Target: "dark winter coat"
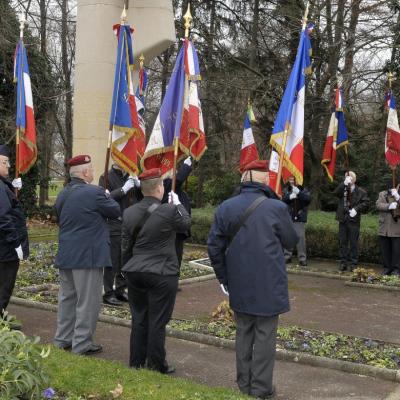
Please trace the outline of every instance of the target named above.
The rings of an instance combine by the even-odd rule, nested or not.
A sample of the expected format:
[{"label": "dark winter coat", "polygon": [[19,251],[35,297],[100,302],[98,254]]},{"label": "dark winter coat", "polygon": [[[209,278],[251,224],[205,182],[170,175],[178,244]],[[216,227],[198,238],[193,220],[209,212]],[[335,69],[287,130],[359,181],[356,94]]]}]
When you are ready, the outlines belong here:
[{"label": "dark winter coat", "polygon": [[[258,183],[245,182],[241,186],[241,193],[225,201],[218,207],[208,239],[208,253],[219,282],[228,286],[230,305],[234,311],[253,315],[266,316],[272,316],[287,312],[289,308],[288,287],[283,248],[292,248],[297,244],[298,239],[286,205],[282,202],[268,197],[270,192],[266,186]],[[259,195],[267,197],[249,217],[230,244],[230,239],[234,228],[246,210]]]},{"label": "dark winter coat", "polygon": [[[363,189],[356,185],[353,191],[350,196],[350,202],[345,205],[345,195],[344,197],[345,186],[343,182],[335,189],[335,194],[339,199],[336,215],[336,219],[340,222],[347,222],[359,224],[361,219],[361,215],[367,212],[369,208],[369,199],[367,193]],[[358,212],[355,217],[351,218],[349,214],[349,210],[353,208]]]},{"label": "dark winter coat", "polygon": [[55,266],[61,269],[101,268],[111,266],[110,247],[110,235],[106,222],[107,218],[118,218],[121,214],[120,207],[118,203],[105,194],[104,189],[98,186],[85,183],[82,179],[73,178],[70,182],[58,196],[55,205],[59,222],[59,247],[55,262]]},{"label": "dark winter coat", "polygon": [[[123,271],[132,272],[141,272],[152,273],[160,275],[179,275],[179,265],[175,247],[176,233],[189,231],[191,219],[183,205],[163,204],[157,199],[153,197],[145,196],[142,201],[126,209],[123,215],[122,234],[122,239],[121,243]],[[154,205],[158,205],[152,213],[148,213],[149,207]]]},{"label": "dark winter coat", "polygon": [[[141,200],[143,197],[141,191],[135,187],[130,190],[125,194],[122,190],[122,187],[126,182],[130,175],[122,171],[113,167],[109,170],[108,175],[107,188],[110,192],[110,197],[116,201],[120,205],[121,215],[125,209]],[[107,223],[110,231],[110,235],[115,236],[121,236],[122,217],[118,219],[107,219]],[[105,188],[104,174],[99,177],[99,186]]]},{"label": "dark winter coat", "polygon": [[300,191],[295,199],[289,199],[292,192],[292,187],[289,185],[284,188],[283,192],[282,201],[288,205],[290,214],[294,222],[301,222],[306,223],[308,214],[308,206],[311,201],[311,196],[309,191],[301,186],[298,187]]},{"label": "dark winter coat", "polygon": [[18,256],[15,249],[21,245],[22,247],[24,258],[29,257],[29,250],[28,237],[26,225],[26,219],[20,203],[14,193],[14,189],[11,183],[5,178],[0,176],[0,262],[5,262],[18,260]]}]

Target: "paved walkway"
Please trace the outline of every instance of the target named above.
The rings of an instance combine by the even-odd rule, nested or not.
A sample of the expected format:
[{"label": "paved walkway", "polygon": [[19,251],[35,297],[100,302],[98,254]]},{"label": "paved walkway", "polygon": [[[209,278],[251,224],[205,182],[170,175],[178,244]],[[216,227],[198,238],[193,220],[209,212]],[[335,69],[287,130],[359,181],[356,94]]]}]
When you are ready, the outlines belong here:
[{"label": "paved walkway", "polygon": [[[394,393],[398,387],[395,383],[367,377],[359,376],[322,368],[318,368],[287,362],[277,362],[275,370],[275,383],[278,388],[278,400],[382,400]],[[235,357],[233,351],[176,339],[167,338],[167,352],[170,363],[175,365],[177,369],[176,376],[188,379],[211,386],[220,386],[232,388],[236,388],[235,379]],[[130,329],[103,323],[99,323],[96,334],[96,340],[104,346],[104,352],[99,356],[106,359],[118,360],[127,365],[128,355],[128,348]],[[50,342],[54,334],[56,314],[52,312],[10,305],[9,309],[10,313],[17,315],[23,324],[23,331],[28,335],[39,335],[44,343]],[[182,294],[189,292],[187,287]],[[392,400],[397,398],[392,396]]]}]

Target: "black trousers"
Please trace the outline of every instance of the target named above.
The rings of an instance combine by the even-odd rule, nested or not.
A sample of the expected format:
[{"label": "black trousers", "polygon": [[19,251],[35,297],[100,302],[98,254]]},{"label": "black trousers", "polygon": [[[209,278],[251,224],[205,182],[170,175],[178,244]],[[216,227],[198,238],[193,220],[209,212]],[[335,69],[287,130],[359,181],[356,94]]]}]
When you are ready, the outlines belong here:
[{"label": "black trousers", "polygon": [[0,316],[2,316],[7,307],[14,288],[18,270],[19,268],[19,260],[15,260],[17,261],[0,262]]},{"label": "black trousers", "polygon": [[120,294],[127,288],[125,279],[121,272],[122,263],[121,254],[121,235],[110,235],[111,246],[110,247],[111,254],[112,268],[108,267],[104,268],[103,277],[104,297],[108,297],[114,295],[114,280],[115,282],[115,294]]},{"label": "black trousers", "polygon": [[400,273],[400,237],[391,237],[379,236],[380,248],[382,253],[383,261],[383,266],[385,270],[389,273],[393,272]]},{"label": "black trousers", "polygon": [[348,222],[339,222],[339,249],[340,261],[342,265],[346,265],[350,264],[353,268],[357,265],[358,261],[358,243],[359,239],[360,225],[356,223]]},{"label": "black trousers", "polygon": [[181,265],[181,264],[183,256],[184,243],[185,239],[177,237],[176,236],[175,244],[176,252],[178,260],[179,268]]},{"label": "black trousers", "polygon": [[168,368],[166,360],[165,342],[166,330],[166,326],[172,316],[178,284],[178,276],[164,276],[150,273],[140,272],[127,272],[125,274],[128,286],[128,294],[132,317],[132,327],[130,341],[130,359],[129,363],[130,367],[139,368],[145,367],[147,362],[147,367],[165,374]]}]

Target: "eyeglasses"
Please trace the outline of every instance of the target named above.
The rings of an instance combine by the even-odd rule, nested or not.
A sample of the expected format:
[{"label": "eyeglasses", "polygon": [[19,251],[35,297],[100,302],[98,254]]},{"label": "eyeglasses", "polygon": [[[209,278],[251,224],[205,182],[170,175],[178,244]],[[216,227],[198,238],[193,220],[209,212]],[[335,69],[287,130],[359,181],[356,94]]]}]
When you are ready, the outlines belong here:
[{"label": "eyeglasses", "polygon": [[10,162],[7,160],[3,160],[5,161],[0,161],[1,164],[6,166],[9,167],[11,166]]}]

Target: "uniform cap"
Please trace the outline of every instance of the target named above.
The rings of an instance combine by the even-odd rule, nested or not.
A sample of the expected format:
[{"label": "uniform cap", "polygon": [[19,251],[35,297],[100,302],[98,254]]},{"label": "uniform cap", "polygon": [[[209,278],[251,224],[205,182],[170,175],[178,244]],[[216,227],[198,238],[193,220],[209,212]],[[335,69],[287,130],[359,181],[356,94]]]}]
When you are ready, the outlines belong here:
[{"label": "uniform cap", "polygon": [[267,160],[254,160],[247,164],[243,167],[243,172],[247,171],[254,170],[262,172],[268,172],[269,170],[269,161]]},{"label": "uniform cap", "polygon": [[5,145],[0,145],[0,155],[4,156],[9,157],[10,153],[9,148]]},{"label": "uniform cap", "polygon": [[82,165],[87,164],[91,162],[91,157],[88,155],[78,155],[72,158],[67,161],[67,165],[71,167],[74,166]]},{"label": "uniform cap", "polygon": [[139,175],[139,179],[142,181],[151,179],[160,178],[161,178],[162,174],[161,169],[157,168],[151,168],[153,169],[149,169],[143,172]]}]

